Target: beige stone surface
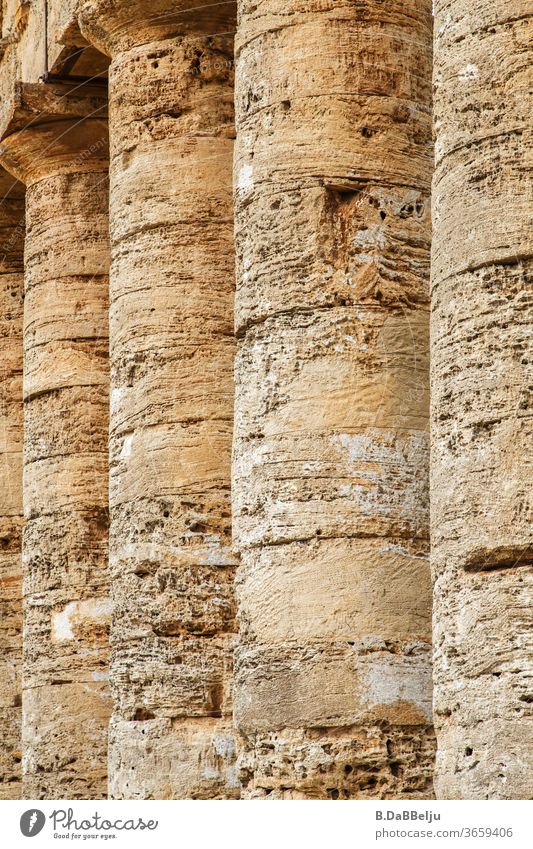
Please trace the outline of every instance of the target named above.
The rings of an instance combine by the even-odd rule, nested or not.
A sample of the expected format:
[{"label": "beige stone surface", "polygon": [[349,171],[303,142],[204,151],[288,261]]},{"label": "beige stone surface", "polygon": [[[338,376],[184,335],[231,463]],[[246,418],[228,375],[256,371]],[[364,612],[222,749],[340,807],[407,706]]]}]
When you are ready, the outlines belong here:
[{"label": "beige stone surface", "polygon": [[233,487],[235,544],[241,556],[238,585],[240,635],[236,657],[235,719],[247,742],[239,764],[245,798],[417,798],[430,796],[432,760],[430,640],[430,583],[428,559],[428,297],[431,155],[430,122],[431,3],[266,2],[259,5],[242,0],[236,41],[237,131],[235,181],[237,276],[236,324],[238,339]]},{"label": "beige stone surface", "polygon": [[531,5],[525,2],[436,2],[435,93],[436,165],[434,180],[434,234],[432,268],[432,530],[435,642],[435,715],[439,745],[435,786],[439,798],[514,799],[532,797],[533,738],[531,734],[531,663],[533,655],[531,599],[533,538],[532,533],[533,432],[531,424],[531,327],[533,315],[531,291],[531,213],[533,196],[531,178]]},{"label": "beige stone surface", "polygon": [[24,187],[7,172],[0,170],[0,742],[0,799],[20,798],[21,789],[21,681],[22,645],[22,569],[21,554],[22,506],[22,455],[23,433],[22,370],[23,352],[22,329],[23,289],[24,201]]},{"label": "beige stone surface", "polygon": [[[533,797],[533,738],[531,734],[532,606],[531,253],[531,4],[525,0],[128,0],[2,0],[0,21],[0,798],[227,799],[524,799]],[[432,176],[432,282],[429,286]]]},{"label": "beige stone surface", "polygon": [[28,2],[28,0],[3,0],[1,20],[2,34],[2,44],[1,55],[2,79],[0,104],[2,109],[5,103],[4,95],[12,88],[14,81],[35,82],[46,72],[46,39],[45,26],[46,14],[44,2]]},{"label": "beige stone surface", "polygon": [[26,184],[25,296],[24,301],[24,526],[23,549],[24,591],[23,738],[23,794],[28,798],[100,798],[106,794],[107,758],[107,725],[110,712],[108,677],[108,643],[111,606],[108,594],[107,562],[108,312],[108,164],[107,123],[103,120],[49,120],[46,96],[32,126],[14,133],[2,140],[0,151],[4,164]]},{"label": "beige stone surface", "polygon": [[83,36],[111,56],[109,84],[111,150],[110,173],[110,223],[112,254],[110,296],[111,415],[110,428],[110,562],[114,601],[112,682],[114,710],[110,739],[111,793],[113,798],[220,798],[238,796],[231,698],[231,645],[235,629],[233,581],[236,560],[231,548],[230,464],[233,417],[233,315],[234,265],[231,168],[233,149],[233,41],[218,9],[195,15],[190,3],[155,2],[148,11],[146,3],[82,2],[79,12]]},{"label": "beige stone surface", "polygon": [[36,83],[49,80],[51,76],[95,77],[104,76],[109,61],[86,41],[80,33],[76,15],[77,0],[7,0],[3,0],[0,16],[0,115],[12,97],[15,83]]}]

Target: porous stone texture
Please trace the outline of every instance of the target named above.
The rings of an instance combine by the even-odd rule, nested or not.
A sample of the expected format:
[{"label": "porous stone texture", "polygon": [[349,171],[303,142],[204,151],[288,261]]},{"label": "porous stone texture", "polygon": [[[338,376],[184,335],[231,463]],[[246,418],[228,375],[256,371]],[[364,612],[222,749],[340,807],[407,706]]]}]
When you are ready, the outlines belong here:
[{"label": "porous stone texture", "polygon": [[21,553],[22,509],[22,450],[23,428],[22,375],[23,348],[22,337],[24,215],[24,187],[8,173],[0,169],[0,486],[0,796],[2,800],[19,798],[21,791],[21,673],[22,651],[22,577]]},{"label": "porous stone texture", "polygon": [[233,4],[113,2],[82,2],[79,22],[86,39],[112,57],[109,80],[111,153],[110,168],[110,226],[112,250],[110,297],[111,416],[110,429],[110,564],[113,589],[112,674],[114,710],[110,733],[110,793],[113,798],[231,798],[240,795],[235,768],[236,745],[231,716],[231,647],[235,629],[234,584],[235,558],[231,549],[230,465],[233,413],[233,318],[234,262],[232,205],[233,97]]},{"label": "porous stone texture", "polygon": [[108,648],[110,609],[107,572],[108,303],[108,176],[107,124],[106,120],[46,121],[8,136],[1,144],[2,162],[26,184],[25,294],[24,301],[24,540],[23,792],[27,799],[101,798],[106,796],[107,752],[107,727],[110,711],[108,680]]},{"label": "porous stone texture", "polygon": [[[144,0],[2,0],[0,55],[0,798],[106,798],[124,799],[430,799],[437,721],[436,791],[441,799],[533,798],[532,682],[533,484],[531,224],[531,3],[526,0]],[[435,12],[435,142],[432,328],[429,334],[432,5]],[[429,568],[429,338],[432,350],[432,577]],[[111,259],[110,280],[106,74],[109,66]],[[431,576],[433,581],[434,699],[431,684]],[[25,195],[27,211],[24,295],[22,275]],[[234,54],[238,140],[234,152]],[[234,318],[235,252],[238,290]]]},{"label": "porous stone texture", "polygon": [[531,280],[533,245],[531,234],[532,185],[531,180],[531,4],[521,0],[436,0],[434,73],[436,149],[433,210],[434,234],[432,265],[432,561],[434,576],[435,706],[438,747],[435,784],[438,797],[449,799],[525,799],[533,796],[533,737],[526,727],[531,724],[533,639],[531,595],[533,572],[532,500],[533,460],[531,330],[533,315]]},{"label": "porous stone texture", "polygon": [[[6,106],[13,94],[13,85],[15,81],[37,81],[46,71],[45,2],[28,2],[28,0],[2,0],[0,15],[1,34],[0,51],[0,64],[2,71],[0,78],[0,120]],[[61,0],[47,0],[54,3],[61,2]]]},{"label": "porous stone texture", "polygon": [[236,654],[235,719],[246,741],[239,763],[246,798],[429,798],[433,751],[430,652],[430,580],[428,558],[428,292],[430,224],[429,192],[432,160],[430,103],[431,7],[429,0],[354,3],[317,0],[269,0],[260,4],[241,0],[236,45],[236,116],[235,197],[237,272],[236,328],[238,337],[233,487],[234,540],[243,562],[238,574],[239,642]]}]

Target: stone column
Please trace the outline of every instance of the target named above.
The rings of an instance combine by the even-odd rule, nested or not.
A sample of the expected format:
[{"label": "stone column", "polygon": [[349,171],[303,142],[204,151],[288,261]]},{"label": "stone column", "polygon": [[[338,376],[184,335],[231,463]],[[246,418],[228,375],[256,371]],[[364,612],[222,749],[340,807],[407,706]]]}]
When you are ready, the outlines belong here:
[{"label": "stone column", "polygon": [[23,347],[22,342],[24,207],[24,187],[8,173],[0,169],[0,480],[0,784],[0,800],[21,798],[21,682],[22,642],[22,577],[21,554],[22,513],[22,431],[23,427],[22,372]]},{"label": "stone column", "polygon": [[533,465],[533,432],[531,410],[533,300],[531,286],[533,243],[529,216],[532,202],[531,159],[531,5],[521,0],[436,0],[435,88],[436,169],[434,180],[434,243],[432,269],[432,551],[434,578],[435,714],[438,737],[436,792],[441,799],[530,799],[533,794],[533,745],[531,737],[531,691],[533,548],[532,519]]},{"label": "stone column", "polygon": [[108,685],[108,639],[110,612],[107,572],[108,289],[107,124],[105,120],[48,120],[13,133],[1,141],[1,161],[26,184],[25,296],[24,301],[24,519],[23,559],[24,581],[23,762],[24,796],[35,799],[106,797],[107,726],[110,712]]},{"label": "stone column", "polygon": [[98,49],[110,55],[110,225],[112,252],[110,292],[111,421],[110,426],[110,562],[114,601],[112,679],[114,706],[110,740],[110,790],[112,798],[225,798],[239,795],[234,766],[235,744],[231,721],[231,642],[234,629],[234,558],[231,551],[230,464],[233,410],[233,317],[234,263],[231,173],[233,145],[233,5],[193,2],[84,0],[79,21],[84,34]]},{"label": "stone column", "polygon": [[243,562],[239,572],[240,640],[236,661],[235,708],[237,723],[247,741],[240,768],[246,795],[253,798],[426,798],[431,795],[432,745],[430,667],[430,582],[428,560],[428,285],[430,226],[429,192],[432,160],[430,114],[431,74],[431,0],[353,3],[268,0],[260,4],[241,0],[236,46],[237,141],[235,166],[237,279],[236,326],[240,342],[236,368],[236,425],[234,452],[234,535]]}]

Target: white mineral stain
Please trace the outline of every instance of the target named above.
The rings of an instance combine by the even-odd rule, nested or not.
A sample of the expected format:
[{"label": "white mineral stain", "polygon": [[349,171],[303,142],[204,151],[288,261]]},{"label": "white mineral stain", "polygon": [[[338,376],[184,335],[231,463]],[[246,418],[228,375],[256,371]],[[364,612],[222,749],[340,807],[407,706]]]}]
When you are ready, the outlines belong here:
[{"label": "white mineral stain", "polygon": [[332,438],[333,444],[340,446],[347,452],[349,463],[353,465],[362,460],[376,460],[376,439],[369,436],[361,435],[340,434]]},{"label": "white mineral stain", "polygon": [[430,722],[432,718],[432,689],[430,669],[425,663],[417,667],[412,664],[402,663],[395,660],[383,659],[373,660],[371,665],[365,672],[363,677],[362,698],[370,706],[393,704],[397,702],[406,702],[414,705],[422,711]]},{"label": "white mineral stain", "polygon": [[238,189],[244,191],[248,191],[253,188],[254,184],[253,177],[253,165],[244,165],[241,169],[239,174],[238,181]]},{"label": "white mineral stain", "polygon": [[479,76],[479,69],[476,65],[468,63],[465,67],[461,69],[458,76],[461,81],[467,81],[475,79]]},{"label": "white mineral stain", "polygon": [[116,408],[124,393],[124,388],[115,388],[111,391],[110,398],[110,404],[111,410],[116,409]]},{"label": "white mineral stain", "polygon": [[230,758],[234,757],[236,753],[235,742],[234,738],[229,736],[214,735],[213,740],[213,745],[216,753],[223,758]]},{"label": "white mineral stain", "polygon": [[360,344],[358,340],[354,337],[350,335],[345,335],[345,339],[355,345],[360,349],[363,350],[367,350],[368,348],[368,344]]},{"label": "white mineral stain", "polygon": [[427,562],[430,556],[422,555],[418,555],[411,552],[407,549],[399,545],[391,543],[381,548],[380,552],[385,554],[391,552],[398,554],[402,556],[410,559],[421,560]]},{"label": "white mineral stain", "polygon": [[60,612],[53,614],[52,619],[52,637],[56,640],[70,640],[74,638],[74,633],[73,629],[77,621],[86,619],[99,624],[108,624],[111,616],[111,601],[104,599],[88,599],[81,601],[71,602]]},{"label": "white mineral stain", "polygon": [[120,459],[126,459],[130,457],[132,453],[132,447],[134,438],[134,434],[130,434],[125,437],[120,455]]},{"label": "white mineral stain", "polygon": [[[375,262],[375,256],[367,253],[360,253],[355,257],[355,261],[360,264],[369,264]],[[352,286],[353,282],[350,281]]]},{"label": "white mineral stain", "polygon": [[386,239],[382,225],[378,224],[357,232],[353,240],[356,245],[367,248],[374,247],[384,248],[386,244]]},{"label": "white mineral stain", "polygon": [[235,555],[229,546],[220,545],[218,541],[206,541],[206,545],[193,549],[189,547],[172,546],[156,543],[144,543],[140,544],[130,543],[114,553],[110,553],[110,564],[115,567],[125,560],[158,564],[164,562],[173,557],[179,561],[194,563],[198,565],[232,566],[236,564]]}]

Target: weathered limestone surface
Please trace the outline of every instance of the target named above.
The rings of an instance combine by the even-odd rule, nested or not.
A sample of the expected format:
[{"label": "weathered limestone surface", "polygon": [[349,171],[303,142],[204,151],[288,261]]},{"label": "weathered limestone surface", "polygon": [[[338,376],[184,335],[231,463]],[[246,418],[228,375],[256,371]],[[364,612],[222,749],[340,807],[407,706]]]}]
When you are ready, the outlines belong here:
[{"label": "weathered limestone surface", "polygon": [[79,31],[76,12],[79,0],[8,0],[3,0],[0,11],[0,115],[13,96],[13,82],[33,83],[47,79],[49,75],[67,74],[77,77],[96,77],[104,75],[108,64],[107,58],[90,46]]},{"label": "weathered limestone surface", "polygon": [[533,461],[531,327],[533,318],[531,213],[533,197],[531,177],[531,4],[522,0],[453,0],[436,0],[435,89],[436,167],[434,182],[434,242],[432,267],[432,554],[434,576],[435,714],[438,737],[436,792],[440,798],[465,799],[531,798],[533,794],[533,738],[531,731],[533,633],[531,600],[533,548],[532,521]]},{"label": "weathered limestone surface", "polygon": [[107,573],[108,287],[108,163],[107,122],[101,119],[73,120],[40,111],[33,126],[12,133],[1,142],[0,153],[3,164],[26,184],[25,294],[24,306],[24,526],[23,551],[24,585],[23,757],[24,795],[28,798],[101,798],[106,796],[107,752],[107,727],[110,711],[108,684],[108,650],[110,607]]},{"label": "weathered limestone surface", "polygon": [[111,155],[110,168],[110,224],[112,251],[110,296],[111,417],[110,428],[110,564],[114,598],[112,682],[114,709],[110,735],[110,795],[115,798],[211,798],[239,796],[231,715],[231,645],[235,629],[233,588],[235,560],[231,548],[230,464],[233,410],[233,318],[234,262],[231,173],[233,146],[233,4],[86,1],[81,4],[80,29],[91,43],[112,57],[109,82]]},{"label": "weathered limestone surface", "polygon": [[[1,72],[0,79],[0,114],[4,111],[12,95],[14,81],[36,82],[46,71],[45,2],[27,2],[27,0],[3,0],[0,14],[1,22],[0,61]],[[61,2],[61,0],[52,0],[52,2]]]},{"label": "weathered limestone surface", "polygon": [[430,225],[429,192],[432,162],[430,105],[431,3],[427,0],[364,3],[272,0],[260,4],[241,0],[236,47],[237,140],[235,166],[237,279],[236,327],[240,342],[236,365],[236,410],[234,456],[234,535],[243,562],[238,577],[240,632],[236,661],[235,716],[248,744],[240,762],[245,795],[252,798],[422,798],[430,796],[433,754],[430,654],[430,581],[428,559],[428,285]]},{"label": "weathered limestone surface", "polygon": [[21,673],[22,651],[22,578],[21,555],[22,504],[22,445],[23,431],[22,372],[23,349],[22,336],[24,215],[24,187],[8,173],[0,169],[0,799],[19,799],[21,791]]},{"label": "weathered limestone surface", "polygon": [[[303,0],[2,0],[0,18],[0,798],[106,798],[120,799],[277,799],[430,798],[437,736],[436,795],[442,799],[533,798],[532,674],[533,490],[532,362],[531,3],[527,0]],[[435,691],[432,705],[428,487],[429,341],[431,337],[431,517]],[[435,167],[431,149],[431,6],[435,12]],[[431,334],[429,315],[430,182],[434,170]],[[236,29],[237,144],[234,151],[234,34]],[[108,148],[106,75],[109,67],[111,153]],[[238,289],[234,317],[235,252]]]}]

